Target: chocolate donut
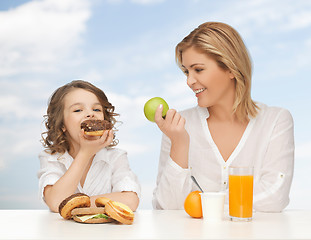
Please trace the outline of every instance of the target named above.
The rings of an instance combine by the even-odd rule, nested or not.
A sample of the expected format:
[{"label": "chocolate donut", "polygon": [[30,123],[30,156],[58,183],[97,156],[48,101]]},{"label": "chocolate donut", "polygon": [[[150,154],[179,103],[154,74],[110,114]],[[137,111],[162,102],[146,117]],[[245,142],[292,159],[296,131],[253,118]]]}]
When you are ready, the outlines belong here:
[{"label": "chocolate donut", "polygon": [[81,129],[83,129],[85,134],[91,136],[99,136],[103,135],[104,130],[108,130],[112,129],[112,124],[106,120],[102,120],[88,119],[90,120],[86,120],[81,123]]},{"label": "chocolate donut", "polygon": [[59,214],[65,219],[71,219],[72,215],[71,216],[71,211],[75,208],[90,207],[90,198],[88,195],[81,193],[77,193],[68,197],[61,202],[59,206]]}]

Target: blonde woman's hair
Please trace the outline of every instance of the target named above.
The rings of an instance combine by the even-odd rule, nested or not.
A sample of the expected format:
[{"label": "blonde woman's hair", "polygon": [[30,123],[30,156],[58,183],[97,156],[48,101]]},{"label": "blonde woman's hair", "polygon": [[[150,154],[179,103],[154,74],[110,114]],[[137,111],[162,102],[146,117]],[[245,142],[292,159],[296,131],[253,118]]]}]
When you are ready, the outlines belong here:
[{"label": "blonde woman's hair", "polygon": [[235,101],[233,105],[233,112],[241,122],[249,119],[249,117],[256,117],[259,108],[251,98],[251,87],[252,67],[251,60],[246,47],[241,37],[237,31],[229,25],[219,22],[205,22],[195,29],[178,44],[175,49],[175,55],[178,66],[183,70],[182,65],[182,53],[189,48],[193,47],[203,53],[215,60],[220,68],[231,71],[235,78],[235,84],[236,88],[235,95]]},{"label": "blonde woman's hair", "polygon": [[[44,115],[45,120],[44,120],[47,131],[41,134],[42,138],[42,143],[46,150],[48,152],[52,154],[59,153],[63,153],[70,150],[71,145],[67,136],[63,131],[64,121],[64,99],[66,95],[75,89],[83,89],[92,93],[95,94],[103,108],[104,119],[110,122],[114,126],[116,122],[115,117],[120,114],[114,113],[115,107],[111,104],[103,91],[90,83],[86,81],[80,80],[75,80],[59,88],[54,92],[49,100],[49,102],[46,115]],[[111,147],[118,145],[118,140],[114,137],[113,142],[108,146]]]}]

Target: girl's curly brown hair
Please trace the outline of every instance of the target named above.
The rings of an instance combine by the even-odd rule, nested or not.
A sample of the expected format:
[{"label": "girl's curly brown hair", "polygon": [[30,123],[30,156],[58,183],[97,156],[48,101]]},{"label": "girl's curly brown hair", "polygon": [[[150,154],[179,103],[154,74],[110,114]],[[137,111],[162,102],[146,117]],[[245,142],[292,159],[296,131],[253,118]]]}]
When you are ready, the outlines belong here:
[{"label": "girl's curly brown hair", "polygon": [[[108,100],[104,92],[90,83],[86,81],[80,80],[75,80],[57,89],[52,95],[49,101],[48,105],[47,114],[43,116],[46,119],[44,120],[47,131],[41,134],[42,138],[42,143],[48,152],[52,154],[57,153],[63,153],[70,150],[70,144],[66,135],[62,129],[64,125],[64,97],[75,88],[80,88],[88,91],[96,95],[101,104],[103,108],[104,119],[110,122],[114,126],[117,121],[116,121],[115,117],[120,115],[114,112],[115,108]],[[108,146],[111,147],[118,145],[118,140],[114,137],[113,142]]]}]

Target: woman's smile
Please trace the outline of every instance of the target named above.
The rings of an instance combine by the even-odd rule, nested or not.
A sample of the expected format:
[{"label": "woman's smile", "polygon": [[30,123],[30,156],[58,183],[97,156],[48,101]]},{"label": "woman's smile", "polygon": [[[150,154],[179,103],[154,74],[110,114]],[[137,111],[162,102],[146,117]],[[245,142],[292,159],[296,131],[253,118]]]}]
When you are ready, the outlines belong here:
[{"label": "woman's smile", "polygon": [[206,90],[206,88],[201,88],[199,89],[195,89],[193,90],[196,96],[197,98],[199,94]]}]

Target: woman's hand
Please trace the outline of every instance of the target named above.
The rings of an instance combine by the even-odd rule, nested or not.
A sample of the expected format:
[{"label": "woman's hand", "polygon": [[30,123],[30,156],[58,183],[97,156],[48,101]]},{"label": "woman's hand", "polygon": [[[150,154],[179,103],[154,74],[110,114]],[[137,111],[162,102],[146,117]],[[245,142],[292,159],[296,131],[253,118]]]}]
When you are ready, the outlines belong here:
[{"label": "woman's hand", "polygon": [[165,119],[163,119],[162,114],[163,106],[160,104],[157,109],[155,115],[155,121],[158,126],[163,133],[168,137],[169,137],[172,143],[179,142],[185,142],[185,143],[189,142],[189,136],[185,128],[185,120],[176,110],[172,109],[170,109],[167,111]]},{"label": "woman's hand", "polygon": [[183,168],[188,168],[188,162],[189,144],[190,140],[189,135],[185,128],[185,119],[178,113],[174,109],[170,109],[167,111],[165,119],[162,118],[162,113],[163,107],[161,104],[157,109],[155,115],[155,121],[158,126],[163,133],[171,140],[171,148],[170,155],[171,159],[177,163],[177,164]]}]

